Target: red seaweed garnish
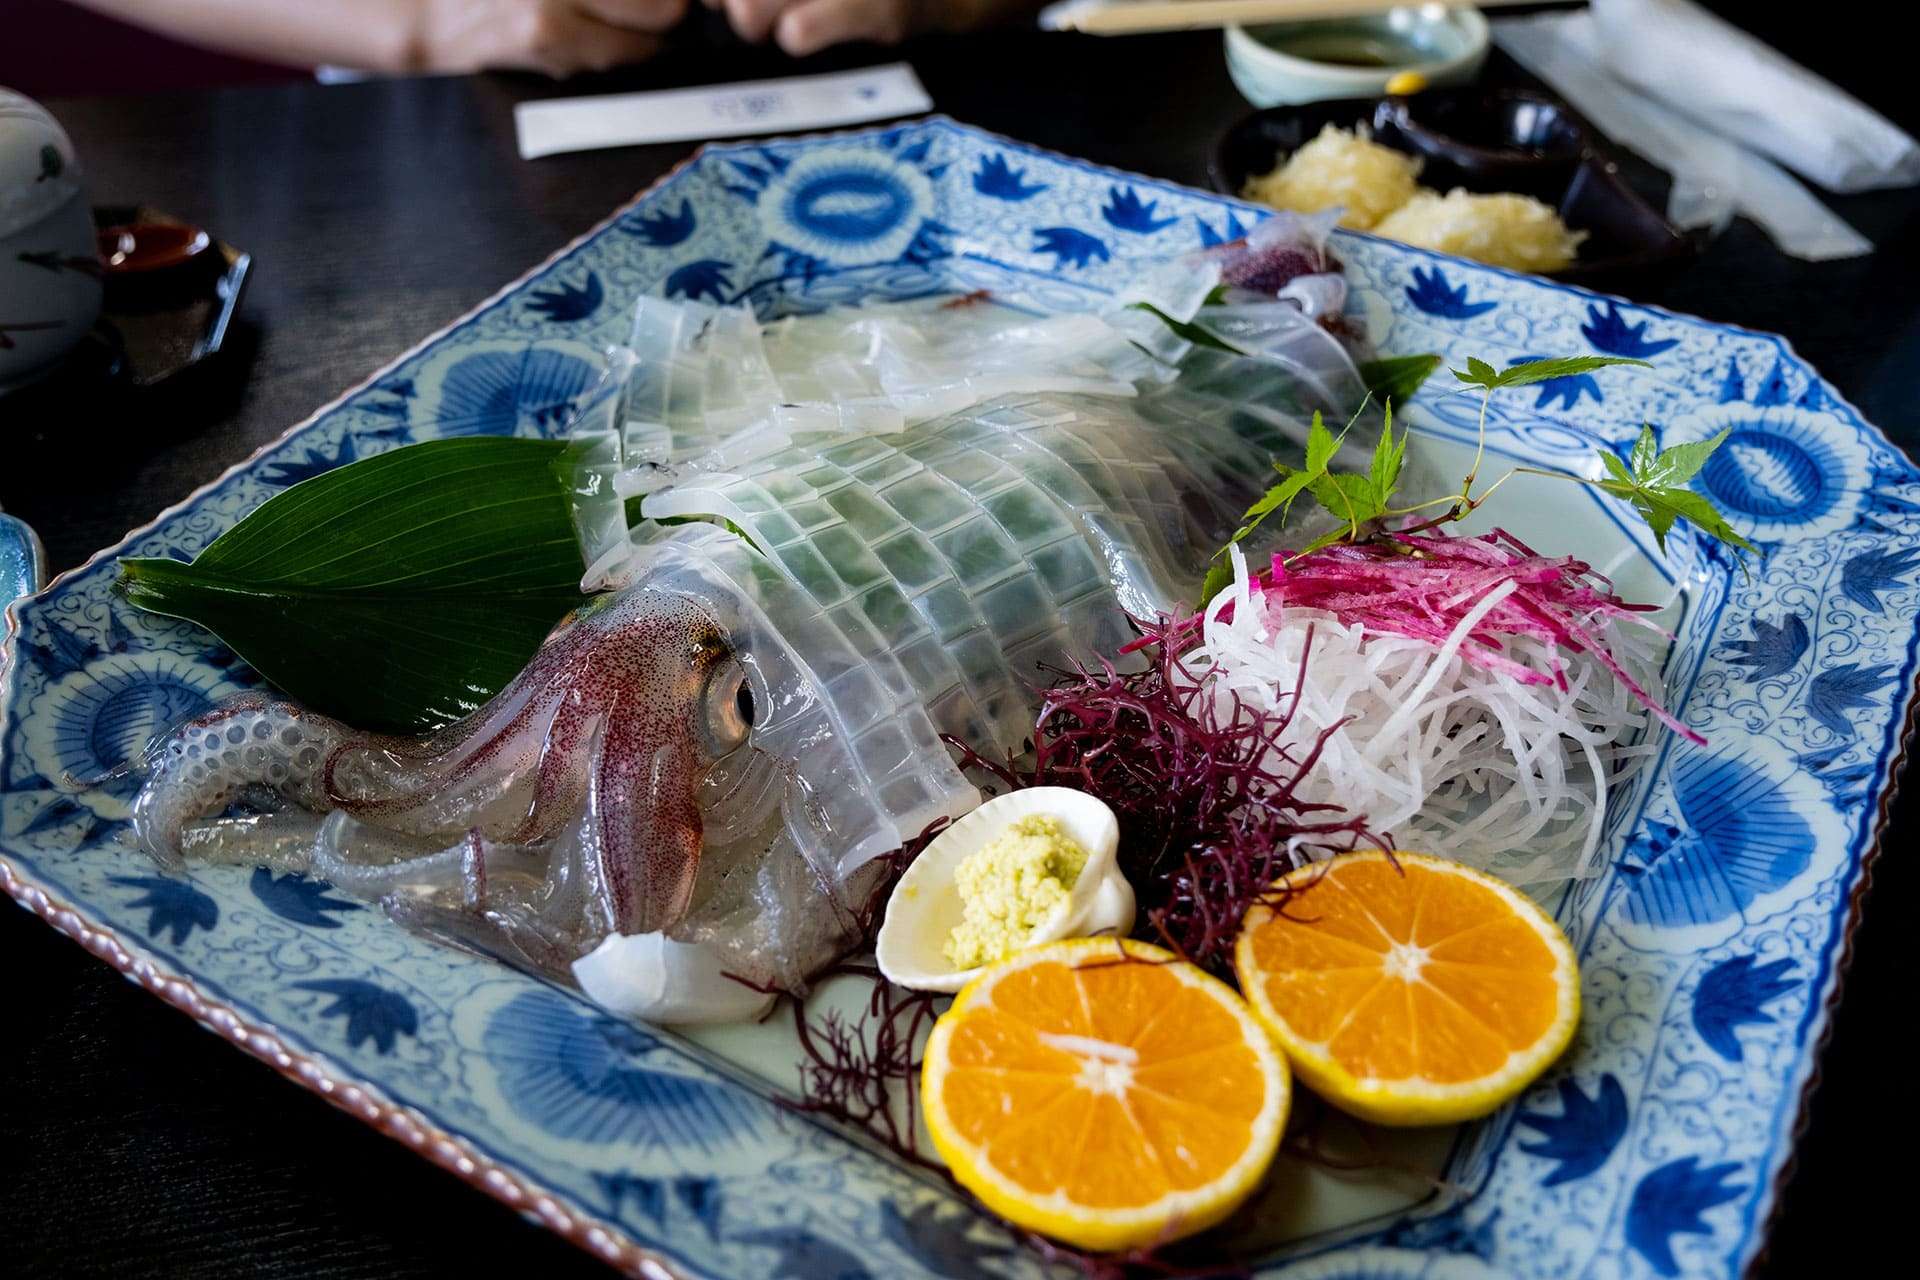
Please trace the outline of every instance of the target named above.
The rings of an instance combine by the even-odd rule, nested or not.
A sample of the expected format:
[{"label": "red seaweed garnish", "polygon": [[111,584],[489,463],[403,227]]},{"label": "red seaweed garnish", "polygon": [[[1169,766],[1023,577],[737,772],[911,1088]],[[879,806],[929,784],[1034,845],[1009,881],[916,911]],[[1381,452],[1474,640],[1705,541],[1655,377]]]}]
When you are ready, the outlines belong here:
[{"label": "red seaweed garnish", "polygon": [[[1206,969],[1226,971],[1244,913],[1257,902],[1275,900],[1274,880],[1305,862],[1307,852],[1342,851],[1373,840],[1363,821],[1330,804],[1307,802],[1297,794],[1333,727],[1301,745],[1288,741],[1295,698],[1273,711],[1216,696],[1210,672],[1183,662],[1180,648],[1192,631],[1185,622],[1135,623],[1142,636],[1127,650],[1148,655],[1144,670],[1122,672],[1109,661],[1064,673],[1047,693],[1038,714],[1030,759],[1020,765],[996,763],[952,739],[967,765],[1011,788],[1050,785],[1074,787],[1100,798],[1115,811],[1122,832],[1118,860],[1141,903],[1144,927],[1137,931]],[[1304,657],[1297,681],[1306,680]]]},{"label": "red seaweed garnish", "polygon": [[793,1003],[796,1032],[803,1054],[800,1098],[790,1103],[795,1110],[826,1115],[859,1129],[902,1158],[926,1168],[945,1170],[920,1154],[915,1141],[919,1123],[918,1092],[921,1041],[939,1015],[944,995],[901,988],[885,980],[874,966],[841,963],[819,977],[852,976],[872,980],[867,1008],[851,1021],[832,1011],[810,1020],[801,1000]]}]

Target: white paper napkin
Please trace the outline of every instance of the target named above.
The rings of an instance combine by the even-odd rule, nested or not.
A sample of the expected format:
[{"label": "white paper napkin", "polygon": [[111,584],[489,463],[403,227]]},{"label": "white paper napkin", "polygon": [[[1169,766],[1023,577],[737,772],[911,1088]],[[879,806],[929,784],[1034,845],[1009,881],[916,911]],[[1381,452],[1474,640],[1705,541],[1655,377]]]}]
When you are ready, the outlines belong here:
[{"label": "white paper napkin", "polygon": [[574,151],[639,144],[730,137],[845,125],[918,114],[931,110],[933,103],[909,64],[897,63],[860,70],[672,90],[543,100],[518,104],[514,115],[522,159]]},{"label": "white paper napkin", "polygon": [[1720,134],[1767,155],[1830,191],[1851,192],[1910,185],[1920,180],[1920,145],[1879,113],[1745,32],[1688,0],[1594,0],[1591,10],[1606,64],[1615,76]]},{"label": "white paper napkin", "polygon": [[[1668,214],[1681,227],[1721,226],[1737,211],[1761,225],[1784,252],[1813,261],[1871,253],[1873,246],[1775,162],[1743,142],[1743,135],[1777,135],[1776,152],[1798,156],[1811,170],[1820,151],[1848,151],[1855,159],[1834,169],[1856,185],[1849,189],[1910,183],[1920,176],[1914,141],[1851,97],[1701,11],[1709,25],[1691,26],[1676,18],[1689,37],[1664,36],[1659,54],[1649,53],[1653,41],[1637,39],[1629,51],[1622,36],[1611,49],[1602,34],[1602,12],[1612,7],[1614,22],[1636,7],[1694,11],[1688,0],[1596,0],[1589,11],[1508,19],[1494,24],[1495,40],[1510,56],[1556,89],[1603,133],[1669,171],[1674,178]],[[1622,63],[1659,63],[1658,95],[1638,78],[1629,82],[1613,59],[1617,51]],[[1749,46],[1760,49],[1774,65],[1756,92],[1746,89],[1741,78],[1757,57]],[[1795,117],[1791,126],[1774,118],[1781,106]],[[1691,40],[1691,48],[1670,48],[1676,39]],[[1683,111],[1680,100],[1704,105]]]}]

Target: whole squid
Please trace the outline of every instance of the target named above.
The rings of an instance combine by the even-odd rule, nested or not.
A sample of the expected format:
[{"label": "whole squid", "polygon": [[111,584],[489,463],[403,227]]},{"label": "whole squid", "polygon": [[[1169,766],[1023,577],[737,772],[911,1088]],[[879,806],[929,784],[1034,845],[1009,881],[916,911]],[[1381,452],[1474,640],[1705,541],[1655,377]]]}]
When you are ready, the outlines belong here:
[{"label": "whole squid", "polygon": [[[1299,456],[1312,408],[1346,418],[1364,396],[1338,341],[1269,295],[1222,318],[1253,356],[1168,342],[1163,324],[957,318],[939,304],[780,328],[714,309],[643,302],[636,337],[669,325],[665,346],[626,362],[617,394],[581,421],[581,532],[598,598],[557,627],[522,675],[473,717],[423,740],[375,737],[276,699],[252,695],[182,726],[156,744],[133,817],[144,848],[169,865],[187,857],[300,869],[384,906],[405,924],[562,980],[609,938],[656,937],[700,952],[704,969],[758,988],[796,989],[861,936],[886,854],[978,802],[941,735],[1005,756],[1021,751],[1047,669],[1121,648],[1129,621],[1189,605],[1209,559],[1270,481],[1272,460]],[[1024,370],[964,359],[963,330],[976,350],[1017,351],[1050,326],[1055,342]],[[627,530],[623,499],[638,493],[646,522]],[[1173,307],[1190,316],[1213,283],[1206,279]]]}]

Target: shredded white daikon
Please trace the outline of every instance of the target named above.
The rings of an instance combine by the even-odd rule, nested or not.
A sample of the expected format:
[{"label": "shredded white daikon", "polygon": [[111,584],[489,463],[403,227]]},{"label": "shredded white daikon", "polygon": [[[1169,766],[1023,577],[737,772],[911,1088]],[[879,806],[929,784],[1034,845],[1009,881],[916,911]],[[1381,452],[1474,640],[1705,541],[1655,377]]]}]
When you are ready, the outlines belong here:
[{"label": "shredded white daikon", "polygon": [[[1460,644],[1514,584],[1506,582],[1486,593],[1441,645],[1395,634],[1374,633],[1319,610],[1287,608],[1250,589],[1245,563],[1235,551],[1235,584],[1210,603],[1191,662],[1210,671],[1217,698],[1259,709],[1285,709],[1299,690],[1288,745],[1298,755],[1325,732],[1320,758],[1297,794],[1363,816],[1374,833],[1398,847],[1454,858],[1522,884],[1595,874],[1609,795],[1654,748],[1639,742],[1649,718],[1644,706],[1591,655],[1560,653],[1567,685],[1524,683],[1462,659]],[[1655,633],[1594,619],[1614,654],[1638,679],[1656,669]],[[1505,655],[1537,670],[1550,670],[1554,654],[1548,641],[1507,636]]]}]

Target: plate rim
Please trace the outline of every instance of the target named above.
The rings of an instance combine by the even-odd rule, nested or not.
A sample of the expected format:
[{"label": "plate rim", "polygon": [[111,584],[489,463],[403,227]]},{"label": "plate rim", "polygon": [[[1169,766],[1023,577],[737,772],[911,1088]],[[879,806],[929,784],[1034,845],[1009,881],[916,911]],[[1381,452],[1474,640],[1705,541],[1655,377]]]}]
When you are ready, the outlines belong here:
[{"label": "plate rim", "polygon": [[[648,1249],[611,1220],[579,1206],[569,1194],[511,1168],[321,1052],[290,1047],[273,1026],[255,1027],[233,1003],[205,994],[192,976],[80,907],[65,901],[0,850],[0,887],[29,911],[143,988],[289,1079],[600,1260],[646,1280],[689,1280],[697,1274]],[[626,214],[709,155],[763,146],[867,137],[889,129],[942,125],[1000,148],[1141,184],[1205,197],[1223,205],[1264,215],[1265,207],[1238,197],[1056,151],[937,113],[928,113],[892,123],[704,143],[579,234],[460,314],[110,544],[0,609],[0,724],[9,718],[12,665],[23,605],[40,599],[182,512],[409,361],[454,333],[613,227]],[[1810,1098],[1821,1083],[1835,1013],[1853,961],[1857,933],[1905,769],[1920,731],[1920,655],[1910,643],[1903,720],[1889,745],[1873,812],[1826,979],[1827,994],[1808,1011],[1818,1022],[1801,1059],[1808,1074],[1793,1097],[1794,1118],[1747,1233],[1736,1246],[1737,1274],[1750,1278],[1768,1253],[1787,1184],[1797,1170],[1797,1145],[1810,1123]],[[1458,264],[1580,298],[1618,303],[1686,324],[1763,339],[1816,377],[1819,373],[1784,334],[1681,312],[1588,287],[1466,260],[1344,229],[1343,233],[1446,264]],[[1834,401],[1914,466],[1917,461],[1822,377]]]}]

